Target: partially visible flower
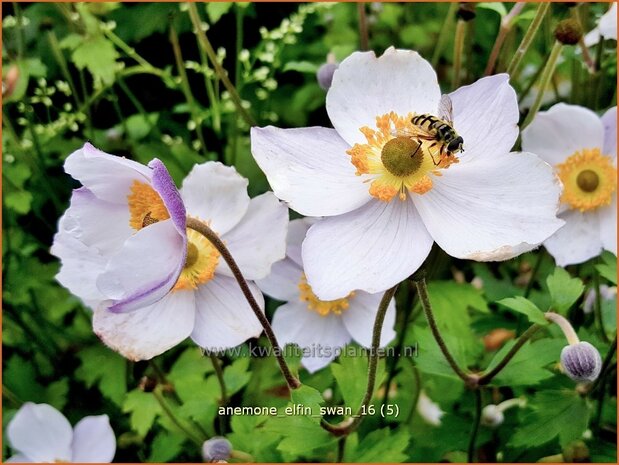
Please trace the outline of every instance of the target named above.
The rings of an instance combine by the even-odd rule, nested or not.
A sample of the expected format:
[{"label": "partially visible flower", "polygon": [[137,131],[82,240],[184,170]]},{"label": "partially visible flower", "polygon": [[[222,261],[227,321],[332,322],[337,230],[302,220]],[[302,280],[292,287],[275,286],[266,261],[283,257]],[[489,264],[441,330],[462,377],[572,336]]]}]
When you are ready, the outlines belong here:
[{"label": "partially visible flower", "polygon": [[339,65],[335,59],[335,57],[331,52],[327,58],[327,62],[321,65],[316,73],[316,77],[319,85],[323,90],[327,90],[331,87],[333,76]]},{"label": "partially visible flower", "polygon": [[79,421],[73,429],[67,419],[58,411],[50,405],[26,402],[17,412],[8,425],[6,434],[11,448],[16,453],[6,462],[53,462],[98,463],[110,463],[114,457],[116,449],[116,439],[107,415],[88,416]]},{"label": "partially visible flower", "polygon": [[[374,322],[382,294],[371,294],[361,291],[353,291],[346,297],[330,301],[321,301],[313,292],[305,277],[301,249],[302,242],[310,225],[310,219],[292,220],[289,226],[286,255],[285,259],[273,265],[271,274],[264,279],[257,281],[258,286],[268,295],[286,302],[275,311],[272,326],[278,340],[282,345],[290,343],[296,344],[303,350],[302,365],[310,372],[314,372],[326,366],[336,358],[341,348],[352,340],[365,347],[370,347]],[[389,304],[381,335],[381,347],[387,344],[396,336],[393,328],[395,321],[395,303],[393,299]]]},{"label": "partially visible flower", "polygon": [[[584,313],[588,314],[593,311],[595,305],[595,301],[597,297],[595,288],[590,288],[586,294],[583,305],[583,309]],[[604,301],[609,301],[617,297],[617,286],[608,286],[605,284],[601,284],[599,287],[601,300]]]},{"label": "partially visible flower", "polygon": [[202,451],[203,458],[205,462],[214,462],[225,461],[229,459],[232,451],[232,445],[226,438],[220,437],[214,437],[203,442]]},{"label": "partially visible flower", "polygon": [[[259,336],[263,329],[240,289],[230,270],[213,245],[198,232],[187,228],[186,259],[180,275],[164,298],[154,304],[126,314],[117,314],[107,311],[95,311],[93,323],[95,332],[107,345],[132,360],[149,359],[167,350],[189,337],[199,346],[214,352],[237,346],[250,338]],[[251,199],[247,193],[248,181],[237,173],[235,169],[216,162],[207,162],[194,167],[182,183],[181,194],[188,215],[209,224],[225,243],[247,280],[260,279],[269,274],[272,264],[284,257],[289,210],[270,192]],[[257,302],[263,307],[264,300],[257,286],[249,280],[249,285]],[[164,252],[156,249],[149,252],[156,255]]]},{"label": "partially visible flower", "polygon": [[560,103],[543,112],[538,113],[533,121],[522,133],[522,145],[524,150],[536,153],[553,166],[563,184],[562,203],[559,217],[565,220],[565,225],[543,243],[559,266],[581,263],[600,254],[603,248],[617,254],[617,194],[616,143],[617,108],[613,107],[600,118],[592,111],[583,107]]},{"label": "partially visible flower", "polygon": [[61,259],[61,268],[56,279],[93,309],[115,312],[128,312],[156,302],[169,292],[181,273],[185,259],[187,239],[185,232],[185,210],[179,194],[167,170],[161,161],[154,159],[147,167],[136,162],[102,152],[87,143],[81,148],[75,151],[65,161],[65,171],[84,185],[73,191],[70,206],[60,220],[50,253]]},{"label": "partially visible flower", "polygon": [[490,428],[496,428],[504,422],[504,412],[508,409],[517,406],[522,407],[526,404],[526,400],[521,398],[513,398],[504,401],[497,405],[493,404],[486,405],[482,410],[481,419],[481,424]]},{"label": "partially visible flower", "polygon": [[585,36],[585,44],[588,46],[592,46],[598,43],[601,37],[605,39],[612,39],[617,40],[617,3],[613,2],[609,9],[605,14],[601,16],[596,27]]},{"label": "partially visible flower", "polygon": [[419,395],[417,404],[416,409],[420,416],[428,423],[434,426],[441,426],[441,419],[445,412],[441,409],[439,405],[430,399],[423,389]]},{"label": "partially visible flower", "polygon": [[464,152],[448,156],[439,152],[447,145],[410,136],[418,127],[411,122],[413,115],[429,114],[424,123],[439,115],[440,90],[436,75],[430,64],[415,52],[390,48],[378,58],[372,52],[356,52],[344,60],[335,73],[326,99],[327,111],[335,129],[321,128],[280,129],[275,127],[253,128],[251,134],[252,153],[267,177],[276,195],[304,216],[327,217],[312,226],[303,245],[303,260],[308,281],[318,298],[326,300],[340,299],[356,289],[374,293],[387,289],[414,273],[426,258],[434,241],[453,257],[483,261],[506,260],[536,247],[564,223],[556,218],[560,186],[548,165],[532,153],[509,153],[518,135],[519,112],[515,93],[506,74],[487,77],[450,94],[453,107],[453,128],[464,141]]}]

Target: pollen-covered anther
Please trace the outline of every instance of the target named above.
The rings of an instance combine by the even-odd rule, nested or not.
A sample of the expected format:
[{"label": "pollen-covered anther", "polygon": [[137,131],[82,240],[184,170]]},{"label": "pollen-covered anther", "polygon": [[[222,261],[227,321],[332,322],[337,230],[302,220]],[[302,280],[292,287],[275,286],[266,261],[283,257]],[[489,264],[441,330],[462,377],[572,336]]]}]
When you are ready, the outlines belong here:
[{"label": "pollen-covered anther", "polygon": [[611,203],[613,194],[617,188],[616,169],[613,165],[610,157],[601,154],[599,148],[581,150],[573,154],[564,162],[557,165],[557,172],[564,186],[561,201],[582,212],[592,210]]},{"label": "pollen-covered anther", "polygon": [[314,294],[311,287],[308,283],[305,274],[303,274],[299,282],[298,286],[300,293],[299,298],[302,302],[306,302],[308,309],[316,312],[322,316],[327,316],[332,313],[340,316],[340,314],[349,308],[349,299],[354,296],[354,292],[351,292],[347,297],[331,301],[322,301]]},{"label": "pollen-covered anther", "polygon": [[195,289],[201,284],[208,282],[214,277],[216,268],[219,262],[220,254],[210,241],[199,233],[191,229],[187,229],[187,237],[188,241],[187,248],[187,253],[184,266],[180,276],[172,290]]},{"label": "pollen-covered anther", "polygon": [[134,230],[139,230],[150,225],[170,218],[169,212],[165,206],[163,201],[159,195],[149,184],[135,180],[132,184],[130,189],[130,193],[127,197],[130,214],[129,224]]}]

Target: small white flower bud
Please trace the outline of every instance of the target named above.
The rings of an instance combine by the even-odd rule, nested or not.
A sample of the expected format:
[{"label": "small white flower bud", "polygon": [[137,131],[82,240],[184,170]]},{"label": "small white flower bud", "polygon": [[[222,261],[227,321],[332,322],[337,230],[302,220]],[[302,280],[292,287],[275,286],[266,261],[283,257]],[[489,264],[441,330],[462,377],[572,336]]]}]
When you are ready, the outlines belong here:
[{"label": "small white flower bud", "polygon": [[232,451],[231,443],[226,439],[222,437],[214,437],[204,442],[202,449],[203,459],[208,462],[224,461],[228,459]]},{"label": "small white flower bud", "polygon": [[493,404],[489,404],[483,408],[481,418],[481,423],[485,426],[492,428],[496,428],[502,424],[504,420],[504,415],[502,409],[498,406]]},{"label": "small white flower bud", "polygon": [[575,344],[571,344],[563,348],[560,358],[565,373],[572,379],[579,382],[588,381],[593,381],[599,376],[602,363],[601,357],[596,348],[587,342],[582,341]]},{"label": "small white flower bud", "polygon": [[338,64],[334,63],[325,63],[319,67],[316,75],[318,83],[322,89],[327,90],[331,87],[331,85],[334,73],[338,68]]}]

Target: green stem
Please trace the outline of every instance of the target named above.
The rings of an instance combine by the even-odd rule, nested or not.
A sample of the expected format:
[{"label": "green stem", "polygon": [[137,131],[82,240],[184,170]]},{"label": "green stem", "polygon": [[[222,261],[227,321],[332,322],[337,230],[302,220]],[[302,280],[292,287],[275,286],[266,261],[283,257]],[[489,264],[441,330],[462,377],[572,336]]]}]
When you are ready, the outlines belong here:
[{"label": "green stem", "polygon": [[223,372],[220,360],[213,354],[209,352],[209,356],[211,360],[218,382],[220,386],[221,396],[221,404],[224,405],[228,403],[225,380],[224,379]]},{"label": "green stem", "polygon": [[466,26],[466,21],[458,19],[456,27],[454,43],[453,69],[452,84],[452,89],[457,89],[460,84],[460,77],[461,71],[463,50],[465,38]]},{"label": "green stem", "polygon": [[48,38],[52,52],[58,64],[63,75],[70,87],[75,101],[78,108],[82,105],[81,104],[75,83],[69,71],[68,65],[60,47],[59,43],[55,34],[54,31],[48,31]]},{"label": "green stem", "polygon": [[136,52],[134,48],[130,46],[119,37],[110,30],[104,27],[103,31],[105,36],[107,36],[110,40],[110,41],[124,52],[131,58],[145,68],[155,69],[156,68],[152,65],[145,59]]},{"label": "green stem", "polygon": [[528,126],[532,121],[540,108],[542,103],[544,93],[548,86],[553,75],[560,55],[563,47],[559,41],[555,41],[552,49],[544,67],[544,70],[540,79],[540,85],[535,100],[528,113],[521,127],[521,130]]},{"label": "green stem", "polygon": [[543,20],[545,15],[550,7],[550,2],[541,2],[537,9],[534,17],[511,61],[508,66],[507,72],[512,78],[523,57],[529,48]]},{"label": "green stem", "polygon": [[461,369],[449,351],[435,321],[429,297],[427,291],[426,281],[424,277],[413,278],[429,327],[441,351],[449,364],[458,377],[462,379],[469,386],[473,380],[472,377]]},{"label": "green stem", "polygon": [[443,50],[444,49],[453,27],[453,23],[458,7],[458,2],[450,2],[448,10],[445,19],[444,19],[442,28],[437,39],[431,62],[433,68],[436,68],[437,66]]},{"label": "green stem", "polygon": [[476,383],[481,386],[489,384],[498,373],[503,370],[520,349],[541,327],[539,324],[534,324],[527,329],[519,338],[502,360],[490,371],[481,375]]},{"label": "green stem", "polygon": [[152,124],[145,109],[138,98],[134,94],[121,76],[117,76],[118,85],[132,103],[136,109],[140,114],[145,123],[149,128],[149,132],[153,132],[159,137],[161,137],[161,134],[157,126]]},{"label": "green stem", "polygon": [[413,373],[415,381],[415,391],[414,395],[412,399],[412,406],[407,418],[406,423],[409,424],[411,423],[415,413],[421,392],[422,388],[421,379],[419,372],[416,366],[413,365],[412,370],[413,368]]},{"label": "green stem", "polygon": [[16,27],[18,32],[17,41],[17,50],[19,59],[23,58],[23,55],[25,43],[25,35],[23,25],[23,18],[21,8],[17,2],[13,2],[13,7],[16,17],[17,24]]},{"label": "green stem", "polygon": [[487,76],[493,72],[503,44],[513,25],[513,19],[521,12],[526,3],[522,2],[520,3],[516,3],[505,17],[501,19],[500,27],[491,52],[489,58],[489,59],[483,75]]},{"label": "green stem", "polygon": [[219,252],[230,269],[246,299],[258,320],[259,320],[272,347],[281,371],[290,389],[293,390],[299,388],[301,385],[300,381],[292,374],[283,356],[283,352],[278,343],[275,335],[269,322],[253,295],[241,271],[224,243],[214,231],[205,223],[194,218],[188,217],[186,227],[195,231],[203,235]]},{"label": "green stem", "polygon": [[600,334],[603,341],[607,343],[609,342],[609,340],[605,330],[601,308],[602,297],[601,297],[599,273],[596,268],[594,268],[593,275],[595,293],[594,310],[594,314],[597,325],[598,325]]},{"label": "green stem", "polygon": [[538,251],[538,255],[532,271],[531,275],[524,292],[523,297],[528,298],[532,290],[536,278],[541,266],[545,254],[544,249]]},{"label": "green stem", "polygon": [[365,51],[369,50],[369,39],[367,19],[365,7],[365,2],[357,2],[358,22],[359,28],[360,46],[360,50]]},{"label": "green stem", "polygon": [[371,347],[368,354],[368,374],[366,390],[357,414],[352,421],[346,421],[338,425],[332,425],[325,420],[321,418],[321,426],[326,430],[336,436],[346,436],[355,430],[363,420],[369,404],[373,396],[376,380],[376,374],[379,356],[380,339],[385,316],[391,300],[396,292],[398,284],[384,293],[379,305],[374,323],[372,337]]},{"label": "green stem", "polygon": [[547,320],[558,325],[564,334],[568,343],[571,345],[575,345],[580,342],[579,337],[570,323],[566,318],[559,314],[554,312],[546,312],[544,315]]},{"label": "green stem", "polygon": [[616,352],[617,346],[617,336],[615,336],[608,351],[605,356],[600,373],[600,374],[591,387],[590,392],[595,392],[600,386],[604,377],[605,377],[610,366],[613,358]]},{"label": "green stem", "polygon": [[475,398],[475,413],[473,423],[470,434],[468,447],[467,458],[467,463],[474,463],[475,461],[476,441],[481,419],[482,407],[482,398],[480,389],[476,389],[473,391]]},{"label": "green stem", "polygon": [[255,126],[257,123],[242,105],[242,101],[236,89],[228,77],[227,73],[219,63],[215,52],[206,35],[202,28],[199,14],[194,3],[189,3],[189,14],[199,41],[200,45],[206,53],[217,75],[221,80],[228,91],[233,102],[238,111],[241,116],[249,126]]},{"label": "green stem", "polygon": [[593,431],[599,430],[603,408],[603,404],[606,392],[605,385],[606,387],[606,376],[617,348],[617,338],[616,335],[604,359],[600,373],[591,388],[591,393],[597,393],[597,401],[598,401],[595,418],[592,424]]},{"label": "green stem", "polygon": [[157,388],[152,391],[153,395],[161,407],[163,411],[177,428],[181,431],[193,442],[200,448],[206,438],[201,439],[197,436],[185,425],[179,420],[167,403],[162,395]]}]

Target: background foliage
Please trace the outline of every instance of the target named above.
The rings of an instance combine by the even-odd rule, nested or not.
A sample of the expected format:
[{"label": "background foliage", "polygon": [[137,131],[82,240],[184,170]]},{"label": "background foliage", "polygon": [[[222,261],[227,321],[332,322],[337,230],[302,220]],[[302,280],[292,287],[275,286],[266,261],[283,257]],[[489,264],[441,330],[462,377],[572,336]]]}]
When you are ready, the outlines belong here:
[{"label": "background foliage", "polygon": [[[63,411],[73,424],[85,415],[107,413],[118,438],[116,461],[200,461],[200,439],[224,434],[236,449],[258,461],[336,461],[338,442],[307,417],[216,416],[222,398],[211,360],[188,341],[150,362],[131,363],[104,347],[91,332],[89,311],[53,280],[60,264],[48,254],[56,224],[76,183],[62,172],[63,159],[89,139],[99,149],[146,163],[155,156],[165,162],[178,184],[195,163],[216,159],[233,166],[250,180],[251,196],[268,190],[268,184],[249,153],[248,121],[243,119],[197,42],[185,5],[170,3],[69,3],[3,4],[3,323],[3,426],[24,401],[46,402]],[[429,291],[440,328],[460,365],[481,369],[498,360],[513,342],[496,341],[498,327],[519,333],[548,308],[570,317],[582,339],[591,342],[605,356],[616,333],[616,299],[601,302],[598,320],[583,311],[584,294],[601,283],[616,285],[616,258],[610,254],[563,272],[542,249],[502,264],[460,262],[435,249],[428,261]],[[358,8],[355,4],[284,4],[214,3],[198,5],[203,27],[243,101],[243,106],[257,124],[287,127],[329,125],[324,106],[325,95],[314,75],[330,52],[339,60],[359,48]],[[556,327],[545,327],[484,392],[484,404],[522,395],[528,406],[506,412],[505,422],[497,429],[482,428],[477,439],[479,461],[536,461],[545,457],[572,459],[583,453],[593,461],[616,462],[616,365],[614,361],[595,396],[579,394],[557,366],[564,339]],[[370,415],[346,441],[344,461],[464,461],[473,413],[473,397],[451,371],[430,334],[412,289],[403,286],[398,294],[397,347],[418,345],[418,357],[381,360],[382,379],[372,405],[398,405],[399,416]],[[417,50],[435,64],[443,91],[452,91],[454,10],[449,4],[372,4],[366,6],[370,48],[380,53],[390,45]],[[616,104],[616,57],[613,42],[599,50],[603,69],[590,75],[577,48],[566,47],[546,100],[547,105],[561,100],[602,110]],[[222,359],[229,406],[287,406],[288,395],[273,358],[245,357]],[[342,356],[339,361],[311,376],[301,369],[301,379],[307,386],[292,401],[315,405],[347,405],[356,410],[365,387],[366,359]],[[554,40],[552,34],[556,22],[577,12],[587,32],[608,6],[603,4],[553,4],[514,81],[524,114],[535,92],[535,83]],[[473,7],[476,17],[466,24],[462,84],[481,78],[503,16],[514,4],[480,3]],[[533,16],[536,5],[527,5],[517,17],[497,62],[497,71],[504,70]],[[421,389],[446,412],[439,427],[428,424],[413,408]],[[248,347],[267,344],[262,339],[250,341]],[[269,316],[278,303],[268,301]],[[3,440],[3,457],[10,455]]]}]

